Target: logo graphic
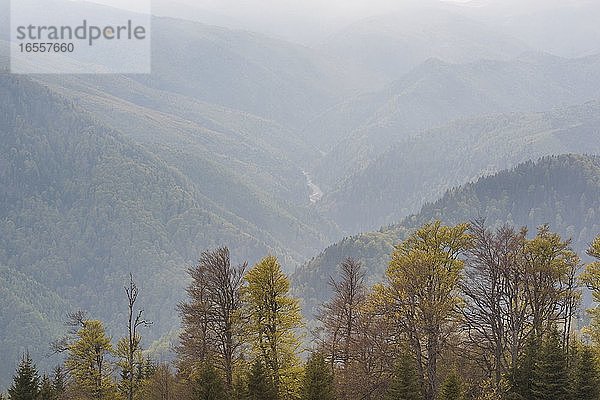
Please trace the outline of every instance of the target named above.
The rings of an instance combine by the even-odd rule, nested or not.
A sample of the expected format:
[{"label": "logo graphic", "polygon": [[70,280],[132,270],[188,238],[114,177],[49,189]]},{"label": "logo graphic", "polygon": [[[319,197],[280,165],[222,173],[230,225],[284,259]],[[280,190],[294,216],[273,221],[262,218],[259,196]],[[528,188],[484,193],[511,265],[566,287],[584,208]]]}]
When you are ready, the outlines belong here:
[{"label": "logo graphic", "polygon": [[150,0],[137,0],[135,10],[127,10],[93,3],[64,0],[11,0],[11,72],[19,74],[44,73],[48,74],[63,73],[81,74],[92,73],[150,73],[151,65],[151,15]]}]

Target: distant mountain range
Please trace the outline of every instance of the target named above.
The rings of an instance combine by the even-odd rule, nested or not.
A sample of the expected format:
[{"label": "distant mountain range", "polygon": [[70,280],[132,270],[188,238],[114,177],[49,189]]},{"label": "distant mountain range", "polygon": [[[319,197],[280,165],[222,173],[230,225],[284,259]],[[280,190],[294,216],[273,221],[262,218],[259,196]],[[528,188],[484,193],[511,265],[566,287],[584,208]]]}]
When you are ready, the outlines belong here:
[{"label": "distant mountain range", "polygon": [[358,95],[332,108],[311,122],[305,129],[305,134],[314,138],[326,155],[317,168],[316,177],[323,183],[332,184],[337,180],[346,177],[349,171],[358,169],[371,159],[387,149],[390,144],[417,135],[420,130],[436,127],[457,119],[493,113],[546,111],[556,107],[578,104],[597,99],[600,88],[600,56],[577,59],[565,59],[540,53],[527,53],[509,61],[481,60],[465,64],[450,64],[437,59],[430,59],[380,91]]},{"label": "distant mountain range", "polygon": [[580,153],[600,154],[600,103],[593,101],[582,105],[555,109],[549,112],[500,114],[458,120],[426,131],[417,136],[389,144],[387,150],[367,163],[363,168],[348,176],[322,199],[320,205],[342,229],[352,232],[367,230],[396,221],[409,214],[417,211],[424,202],[433,201],[446,190],[463,182],[513,166],[521,162],[547,155],[573,152]]},{"label": "distant mountain range", "polygon": [[351,24],[325,40],[319,48],[351,63],[361,65],[367,69],[388,80],[397,79],[431,57],[436,57],[450,63],[463,63],[483,59],[510,59],[529,49],[516,38],[498,32],[482,23],[458,13],[456,7],[450,5],[445,6],[437,2],[425,2],[421,4],[408,5],[401,11],[393,12],[383,16],[370,17]]}]

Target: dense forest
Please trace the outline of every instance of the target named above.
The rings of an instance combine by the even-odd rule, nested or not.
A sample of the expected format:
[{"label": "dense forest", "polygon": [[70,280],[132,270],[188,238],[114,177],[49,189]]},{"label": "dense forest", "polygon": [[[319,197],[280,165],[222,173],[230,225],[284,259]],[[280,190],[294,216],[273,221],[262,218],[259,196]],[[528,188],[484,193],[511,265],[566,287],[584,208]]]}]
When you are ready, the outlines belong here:
[{"label": "dense forest", "polygon": [[[158,322],[150,328],[149,339],[157,340],[176,328],[172,309],[181,299],[179,291],[185,287],[185,269],[197,256],[197,247],[215,247],[223,243],[236,246],[239,256],[253,260],[268,252],[278,254],[287,265],[296,263],[327,243],[327,230],[335,230],[305,209],[289,206],[289,198],[299,202],[308,194],[301,171],[294,179],[286,162],[268,155],[268,147],[259,151],[260,143],[233,137],[225,140],[220,132],[209,134],[221,141],[202,147],[176,135],[167,123],[162,129],[170,129],[173,142],[144,147],[55,92],[29,79],[0,74],[0,235],[0,290],[4,306],[0,327],[0,353],[3,359],[16,360],[23,349],[29,349],[37,356],[45,355],[49,338],[60,330],[62,317],[74,305],[85,308],[103,318],[109,327],[125,316],[118,311],[118,286],[113,283],[122,281],[130,269],[139,273],[146,295],[155,300],[146,307]],[[156,128],[123,119],[125,125],[133,125],[157,134]],[[230,157],[218,156],[216,147],[230,149]],[[252,130],[254,119],[246,117],[246,130]],[[0,367],[4,376],[12,367],[12,362]],[[253,129],[268,135],[264,123]],[[218,128],[233,135],[241,130]],[[284,183],[299,181],[299,187]],[[233,162],[234,152],[240,156]]]},{"label": "dense forest", "polygon": [[301,333],[304,325],[299,300],[290,294],[290,283],[277,258],[269,255],[250,267],[248,263],[232,264],[228,248],[203,252],[197,265],[188,270],[191,279],[186,298],[178,307],[183,327],[174,364],[161,363],[143,355],[143,329],[152,324],[138,303],[140,290],[131,276],[121,299],[129,321],[121,330],[123,337],[114,344],[103,323],[81,311],[70,313],[67,334],[53,343],[53,350],[66,356],[51,374],[40,374],[29,355],[24,353],[8,392],[10,400],[87,399],[274,399],[326,400],[331,399],[453,399],[596,399],[600,397],[600,374],[599,369],[600,323],[597,305],[587,310],[591,322],[583,327],[580,310],[583,287],[590,290],[596,302],[600,302],[600,236],[592,243],[586,253],[597,261],[584,264],[569,242],[543,225],[534,234],[507,224],[494,229],[479,221],[449,226],[436,221],[421,226],[395,246],[383,280],[369,288],[365,281],[365,267],[351,257],[342,262],[339,275],[329,278],[333,296],[320,306],[317,328],[310,331],[310,345],[305,347]]},{"label": "dense forest", "polygon": [[[582,105],[557,109],[542,113],[518,113],[495,115],[459,120],[426,131],[415,137],[407,138],[390,146],[380,155],[371,160],[366,166],[348,177],[333,190],[328,193],[320,205],[343,227],[351,232],[369,230],[417,212],[424,201],[433,202],[444,194],[446,190],[483,175],[495,173],[528,160],[535,160],[545,155],[569,153],[580,153],[596,154],[600,153],[600,141],[596,140],[598,136],[598,102],[589,102]],[[433,158],[431,154],[444,154]]]}]

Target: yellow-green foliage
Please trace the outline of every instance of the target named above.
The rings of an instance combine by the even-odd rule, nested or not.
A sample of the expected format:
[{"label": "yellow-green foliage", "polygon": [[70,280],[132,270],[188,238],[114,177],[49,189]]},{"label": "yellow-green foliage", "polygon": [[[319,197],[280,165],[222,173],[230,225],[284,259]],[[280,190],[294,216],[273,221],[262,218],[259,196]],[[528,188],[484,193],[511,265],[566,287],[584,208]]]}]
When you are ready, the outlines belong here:
[{"label": "yellow-green foliage", "polygon": [[68,356],[66,360],[66,365],[75,381],[77,387],[85,399],[86,396],[95,399],[115,399],[116,394],[115,385],[111,375],[111,366],[107,358],[113,351],[112,345],[110,340],[107,336],[102,322],[97,320],[88,320],[83,322],[83,325],[76,334],[77,338],[68,346]]},{"label": "yellow-green foliage", "polygon": [[580,278],[580,279],[591,291],[596,306],[587,310],[591,317],[590,325],[584,330],[596,344],[600,344],[600,308],[597,303],[600,303],[600,235],[593,242],[588,251],[589,255],[597,259],[597,260],[586,265],[583,273]]},{"label": "yellow-green foliage", "polygon": [[290,283],[286,275],[282,272],[281,267],[276,257],[268,256],[255,265],[246,275],[247,285],[244,291],[244,297],[246,304],[246,312],[250,319],[248,331],[255,356],[261,358],[272,377],[273,381],[281,399],[293,399],[299,396],[301,377],[301,368],[298,356],[300,341],[296,331],[302,326],[302,317],[300,311],[299,301],[289,295]]}]

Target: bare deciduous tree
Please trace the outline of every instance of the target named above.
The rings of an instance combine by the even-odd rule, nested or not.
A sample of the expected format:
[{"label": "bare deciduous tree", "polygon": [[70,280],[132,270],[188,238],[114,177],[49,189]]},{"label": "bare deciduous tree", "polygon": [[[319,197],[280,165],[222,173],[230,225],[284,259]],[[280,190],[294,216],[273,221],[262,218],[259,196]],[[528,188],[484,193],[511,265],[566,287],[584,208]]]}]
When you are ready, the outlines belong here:
[{"label": "bare deciduous tree", "polygon": [[323,336],[320,341],[332,366],[340,362],[345,368],[351,358],[352,341],[357,331],[359,308],[366,298],[366,289],[364,285],[364,273],[359,262],[348,257],[341,265],[339,281],[330,276],[329,284],[332,288],[334,295],[330,301],[324,304],[318,319],[323,323]]},{"label": "bare deciduous tree", "polygon": [[141,338],[138,332],[138,328],[144,326],[148,326],[153,323],[143,318],[143,310],[135,311],[135,304],[138,298],[139,293],[139,289],[134,280],[131,273],[129,283],[125,288],[128,301],[128,337],[120,342],[118,346],[118,353],[124,353],[125,362],[122,366],[125,373],[123,374],[126,381],[126,394],[128,400],[133,400],[135,389],[136,391],[135,378],[135,370],[137,359],[141,359]]},{"label": "bare deciduous tree", "polygon": [[491,376],[498,390],[503,375],[514,368],[527,340],[531,339],[538,344],[545,334],[558,324],[563,326],[563,347],[568,349],[572,320],[579,303],[580,294],[577,286],[576,277],[580,260],[570,248],[570,242],[562,240],[559,235],[550,232],[547,226],[540,227],[534,239],[528,239],[525,227],[518,232],[506,225],[493,232],[486,229],[484,221],[473,221],[470,230],[474,243],[468,253],[466,276],[460,287],[466,304],[462,309],[463,321],[468,343],[464,348],[473,351],[483,368]]},{"label": "bare deciduous tree", "polygon": [[236,358],[243,343],[242,337],[243,323],[240,313],[242,307],[241,292],[244,274],[247,268],[247,263],[232,267],[228,248],[224,247],[211,252],[203,252],[197,266],[190,268],[189,273],[193,281],[187,289],[189,301],[181,304],[179,308],[183,322],[184,330],[180,337],[181,341],[178,351],[184,368],[197,368],[199,364],[210,362],[223,371],[228,389],[233,391],[233,376]]}]

